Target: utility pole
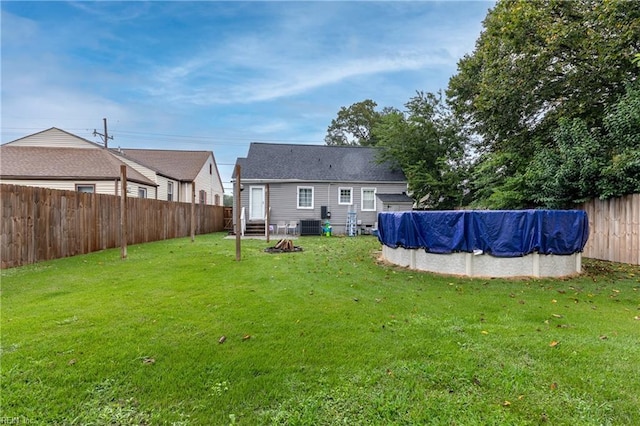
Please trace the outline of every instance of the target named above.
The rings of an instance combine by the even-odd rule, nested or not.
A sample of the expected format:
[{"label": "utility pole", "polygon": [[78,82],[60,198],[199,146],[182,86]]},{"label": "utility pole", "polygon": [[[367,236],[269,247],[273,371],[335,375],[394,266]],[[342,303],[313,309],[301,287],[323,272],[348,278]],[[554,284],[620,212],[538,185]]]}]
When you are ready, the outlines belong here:
[{"label": "utility pole", "polygon": [[241,234],[242,230],[241,219],[241,208],[242,204],[241,199],[241,166],[238,164],[236,164],[235,169],[235,174],[236,180],[234,190],[234,202],[236,205],[235,213],[236,223],[235,229],[236,237],[236,261],[241,261]]},{"label": "utility pole", "polygon": [[108,148],[108,141],[109,139],[113,140],[113,136],[108,136],[107,125],[107,119],[103,117],[104,129],[104,134],[99,133],[96,129],[94,129],[93,136],[100,136],[103,141],[105,148]]}]

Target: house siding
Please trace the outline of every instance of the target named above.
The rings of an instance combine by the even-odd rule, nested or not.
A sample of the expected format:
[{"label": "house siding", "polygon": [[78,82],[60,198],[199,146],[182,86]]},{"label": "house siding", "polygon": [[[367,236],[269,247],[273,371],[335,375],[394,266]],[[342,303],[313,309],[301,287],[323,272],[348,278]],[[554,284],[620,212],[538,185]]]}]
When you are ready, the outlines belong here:
[{"label": "house siding", "polygon": [[[348,211],[356,211],[356,220],[360,221],[363,228],[372,227],[376,225],[378,209],[380,201],[376,199],[376,211],[362,211],[361,205],[362,197],[362,188],[375,188],[377,193],[401,193],[407,191],[407,184],[403,182],[390,183],[382,182],[337,182],[333,183],[323,182],[274,182],[269,184],[269,206],[271,207],[270,224],[274,225],[280,221],[288,222],[312,219],[321,220],[321,206],[326,206],[331,214],[330,222],[335,233],[345,233]],[[309,186],[314,188],[313,209],[297,209],[297,191],[300,186]],[[339,188],[347,188],[352,188],[352,205],[343,205],[338,203]],[[242,206],[249,206],[249,193],[247,189],[254,185],[267,185],[265,184],[254,184],[249,181],[243,181],[244,190],[241,194]]]},{"label": "house siding", "polygon": [[[120,194],[120,180],[97,181],[87,180],[29,180],[7,179],[2,179],[2,184],[9,184],[32,187],[39,187],[60,190],[65,190],[76,191],[76,185],[95,185],[95,193],[99,194],[116,195]],[[155,199],[155,187],[143,185],[133,182],[128,182],[127,187],[127,197],[138,198],[139,188],[143,188],[147,190],[147,198]]]},{"label": "house siding", "polygon": [[[144,185],[132,182],[128,182],[127,187],[127,196],[133,198],[139,198],[139,189],[141,188],[146,189],[147,194],[146,195],[146,199],[156,199],[156,187]],[[118,186],[117,196],[120,192],[120,188]],[[118,184],[119,186],[119,181]]]},{"label": "house siding", "polygon": [[157,175],[155,171],[138,163],[127,158],[121,155],[117,155],[118,160],[122,161],[124,163],[138,172],[153,182],[158,183]]},{"label": "house siding", "polygon": [[[220,205],[222,202],[224,190],[218,176],[217,168],[212,156],[210,155],[196,177],[195,181],[196,185],[196,203],[199,202],[199,191],[204,190],[206,193],[206,204],[213,205],[215,204],[216,195],[219,195]],[[186,198],[191,203],[191,185],[189,182]]]},{"label": "house siding", "polygon": [[13,146],[47,147],[56,148],[74,148],[97,149],[101,149],[100,145],[91,143],[91,142],[54,128],[19,139],[9,143]]},{"label": "house siding", "polygon": [[[6,179],[2,179],[2,184],[9,184],[32,187],[39,187],[60,190],[76,191],[76,185],[95,185],[95,192],[99,194],[117,195],[116,192],[116,187],[119,187],[119,181],[101,181],[79,180],[68,181],[64,180],[28,180]],[[136,197],[137,195],[137,188],[136,190]]]},{"label": "house siding", "polygon": [[182,199],[178,199],[180,190],[179,182],[176,180],[170,179],[158,174],[157,179],[158,188],[157,186],[157,199],[168,201],[168,182],[173,182],[173,197],[172,201],[182,201]]},{"label": "house siding", "polygon": [[[151,180],[155,181],[158,185],[157,192],[157,198],[161,200],[167,200],[168,194],[168,182],[173,182],[173,197],[172,201],[191,203],[192,186],[192,182],[181,181],[158,174],[154,171],[132,160],[121,157],[117,157]],[[199,191],[204,190],[206,193],[206,204],[211,205],[215,204],[215,195],[219,195],[220,205],[222,204],[223,194],[223,188],[218,176],[218,171],[211,155],[199,172],[194,181],[196,185],[196,203],[199,203]],[[212,173],[209,172],[211,166]]]}]

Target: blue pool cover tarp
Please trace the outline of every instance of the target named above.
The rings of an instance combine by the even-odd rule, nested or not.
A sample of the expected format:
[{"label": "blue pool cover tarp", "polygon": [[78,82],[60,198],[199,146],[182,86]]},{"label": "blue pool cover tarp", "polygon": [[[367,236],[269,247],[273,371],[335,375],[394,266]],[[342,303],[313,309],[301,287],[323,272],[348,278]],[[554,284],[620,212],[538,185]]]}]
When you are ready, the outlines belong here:
[{"label": "blue pool cover tarp", "polygon": [[424,211],[384,212],[378,214],[378,237],[381,243],[392,248],[402,247],[408,249],[422,248],[431,253],[473,252],[479,250],[497,257],[519,257],[535,252],[543,254],[569,255],[583,250],[589,235],[587,212],[576,210],[536,210],[474,211]]}]

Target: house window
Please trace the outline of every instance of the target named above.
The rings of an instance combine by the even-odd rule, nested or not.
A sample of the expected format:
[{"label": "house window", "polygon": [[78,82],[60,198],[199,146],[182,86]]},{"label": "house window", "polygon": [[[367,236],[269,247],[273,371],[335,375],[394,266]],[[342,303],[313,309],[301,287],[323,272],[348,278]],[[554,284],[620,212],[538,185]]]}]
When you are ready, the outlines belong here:
[{"label": "house window", "polygon": [[313,194],[314,187],[298,187],[297,208],[300,209],[314,209]]},{"label": "house window", "polygon": [[218,206],[220,205],[220,196],[219,194],[215,194],[215,205]]},{"label": "house window", "polygon": [[376,202],[375,198],[376,190],[375,188],[362,188],[362,192],[361,209],[363,211],[376,211]]},{"label": "house window", "polygon": [[173,182],[168,182],[167,185],[167,200],[169,201],[173,201]]},{"label": "house window", "polygon": [[212,164],[209,164],[209,174],[212,175]]},{"label": "house window", "polygon": [[338,191],[339,195],[338,202],[341,205],[351,205],[353,201],[352,196],[352,188],[339,188]]},{"label": "house window", "polygon": [[147,198],[147,189],[145,188],[138,188],[138,197],[141,198]]},{"label": "house window", "polygon": [[86,193],[95,193],[95,185],[91,184],[76,184],[76,191]]},{"label": "house window", "polygon": [[206,199],[207,194],[205,190],[200,190],[199,193],[199,203],[202,204],[206,204]]}]

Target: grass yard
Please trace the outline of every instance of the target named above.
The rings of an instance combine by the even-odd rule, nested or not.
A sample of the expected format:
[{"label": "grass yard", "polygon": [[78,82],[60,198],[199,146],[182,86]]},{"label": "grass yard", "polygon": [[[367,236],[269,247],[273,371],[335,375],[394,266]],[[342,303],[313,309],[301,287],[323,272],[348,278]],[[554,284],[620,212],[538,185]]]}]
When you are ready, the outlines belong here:
[{"label": "grass yard", "polygon": [[195,243],[181,239],[128,247],[129,259],[121,262],[118,249],[1,271],[1,390],[0,423],[83,425],[335,425],[405,425],[428,424],[457,425],[640,425],[640,267],[586,260],[584,275],[575,278],[510,280],[443,277],[377,263],[378,241],[372,237],[340,238],[304,237],[295,242],[305,248],[302,253],[268,254],[266,241],[244,240],[241,262],[235,262],[235,240],[225,240],[222,234],[197,236]]}]

